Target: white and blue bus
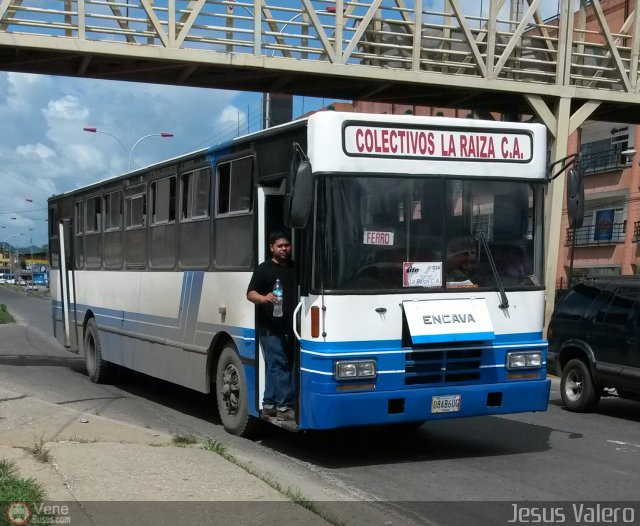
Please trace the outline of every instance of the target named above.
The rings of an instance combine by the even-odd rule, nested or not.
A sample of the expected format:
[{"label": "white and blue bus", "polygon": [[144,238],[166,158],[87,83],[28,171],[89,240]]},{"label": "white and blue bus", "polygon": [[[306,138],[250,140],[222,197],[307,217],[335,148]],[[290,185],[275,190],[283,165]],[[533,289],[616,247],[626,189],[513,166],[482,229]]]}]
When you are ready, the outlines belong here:
[{"label": "white and blue bus", "polygon": [[290,429],[326,429],[347,426],[420,423],[428,420],[546,410],[550,384],[545,372],[547,343],[543,338],[543,207],[547,170],[546,131],[542,125],[405,115],[373,115],[327,111],[53,197],[49,201],[52,308],[55,333],[70,351],[84,353],[90,380],[106,383],[119,365],[205,393],[215,392],[221,419],[228,432],[247,435],[260,415],[265,369],[256,337],[254,305],[245,298],[253,268],[268,257],[268,232],[285,227],[291,228],[297,285],[295,318],[297,403],[295,425],[271,420]]}]

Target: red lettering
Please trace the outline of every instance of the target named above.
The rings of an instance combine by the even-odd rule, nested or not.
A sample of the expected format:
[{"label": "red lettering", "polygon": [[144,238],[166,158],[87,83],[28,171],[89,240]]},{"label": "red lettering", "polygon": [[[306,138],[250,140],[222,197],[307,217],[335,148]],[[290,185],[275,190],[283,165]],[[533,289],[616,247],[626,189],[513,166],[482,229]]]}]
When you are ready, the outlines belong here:
[{"label": "red lettering", "polygon": [[482,158],[486,158],[488,157],[487,152],[487,137],[485,136],[481,136],[479,137],[480,145],[479,151],[480,153],[480,157]]},{"label": "red lettering", "polygon": [[400,152],[402,153],[406,153],[405,140],[406,133],[404,130],[400,130],[397,132],[400,139]]},{"label": "red lettering", "polygon": [[508,143],[509,142],[507,137],[503,137],[501,141],[501,150],[502,158],[506,158],[505,159],[509,157],[509,153],[507,149]]},{"label": "red lettering", "polygon": [[429,132],[427,137],[428,147],[428,151],[429,155],[433,155],[435,153],[434,134],[433,132]]},{"label": "red lettering", "polygon": [[454,138],[453,136],[449,136],[449,143],[447,156],[456,156],[456,148]]},{"label": "red lettering", "polygon": [[463,157],[468,157],[469,155],[467,152],[467,138],[465,135],[461,135],[460,138],[460,155]]},{"label": "red lettering", "polygon": [[514,137],[513,153],[513,157],[522,159],[523,155],[520,151],[518,139],[517,137]]},{"label": "red lettering", "polygon": [[494,146],[493,137],[489,137],[489,141],[488,148],[487,156],[493,159],[495,159],[495,150]]},{"label": "red lettering", "polygon": [[398,132],[395,130],[391,130],[389,134],[390,142],[390,148],[392,153],[396,154],[398,149],[397,144],[397,138]]},{"label": "red lettering", "polygon": [[427,138],[425,133],[424,132],[420,132],[419,137],[419,150],[422,155],[425,155],[427,151]]},{"label": "red lettering", "polygon": [[366,149],[369,153],[373,151],[373,142],[374,142],[373,138],[373,134],[371,130],[367,129],[365,132],[365,143]]},{"label": "red lettering", "polygon": [[363,152],[364,148],[364,145],[362,141],[363,136],[363,132],[362,129],[357,129],[356,134],[356,145],[358,152]]},{"label": "red lettering", "polygon": [[471,136],[470,139],[469,143],[468,156],[471,157],[477,157],[478,153],[478,137],[476,136]]},{"label": "red lettering", "polygon": [[382,142],[381,147],[383,152],[387,153],[389,150],[389,130],[384,128],[381,132],[382,136]]},{"label": "red lettering", "polygon": [[409,149],[409,153],[413,154],[417,153],[418,147],[418,140],[417,133],[415,132],[410,132],[412,131],[408,132],[410,142],[409,143],[410,148]]}]

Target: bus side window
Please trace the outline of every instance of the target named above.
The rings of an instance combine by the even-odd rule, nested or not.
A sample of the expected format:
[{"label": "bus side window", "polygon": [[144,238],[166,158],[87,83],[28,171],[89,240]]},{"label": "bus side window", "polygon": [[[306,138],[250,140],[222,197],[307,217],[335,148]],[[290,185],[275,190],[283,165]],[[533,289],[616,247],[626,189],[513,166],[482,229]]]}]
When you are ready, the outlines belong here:
[{"label": "bus side window", "polygon": [[210,168],[206,167],[183,173],[180,177],[180,201],[178,245],[179,266],[184,269],[204,269],[210,266],[211,240],[210,209],[211,174]]},{"label": "bus side window", "polygon": [[217,192],[215,232],[215,268],[238,269],[249,269],[253,262],[253,218],[252,205],[254,160],[252,156],[248,156],[219,164],[216,171]]}]

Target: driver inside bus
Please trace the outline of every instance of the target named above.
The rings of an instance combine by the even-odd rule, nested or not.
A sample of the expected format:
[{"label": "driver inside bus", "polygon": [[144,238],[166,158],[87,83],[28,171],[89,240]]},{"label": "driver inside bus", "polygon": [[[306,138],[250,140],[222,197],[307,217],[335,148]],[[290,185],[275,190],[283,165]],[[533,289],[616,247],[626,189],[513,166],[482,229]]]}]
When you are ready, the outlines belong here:
[{"label": "driver inside bus", "polygon": [[[293,350],[293,337],[292,332],[293,312],[295,305],[295,291],[294,268],[291,258],[291,245],[289,236],[284,231],[274,231],[269,236],[269,247],[272,258],[260,264],[254,272],[247,290],[247,299],[256,305],[256,329],[266,365],[266,382],[262,410],[262,417],[276,417],[281,420],[295,420],[294,406],[295,394],[292,376]],[[279,279],[283,289],[282,316],[274,316],[274,305],[278,302],[273,290],[277,279]]]},{"label": "driver inside bus", "polygon": [[477,249],[475,244],[471,238],[456,238],[450,242],[447,253],[446,268],[447,274],[446,279],[448,287],[475,286],[474,282],[475,280],[474,275],[477,269]]}]

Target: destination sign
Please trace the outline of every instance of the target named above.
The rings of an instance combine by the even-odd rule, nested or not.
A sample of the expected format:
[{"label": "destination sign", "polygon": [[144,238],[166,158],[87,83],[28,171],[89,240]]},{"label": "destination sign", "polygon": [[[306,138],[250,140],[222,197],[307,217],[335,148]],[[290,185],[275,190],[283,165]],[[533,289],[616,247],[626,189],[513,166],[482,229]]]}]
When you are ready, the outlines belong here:
[{"label": "destination sign", "polygon": [[435,129],[419,128],[382,127],[353,124],[344,126],[344,147],[346,155],[355,156],[394,157],[448,160],[515,162],[527,162],[532,159],[533,149],[532,138],[528,133],[510,132],[499,132],[434,128]]}]

